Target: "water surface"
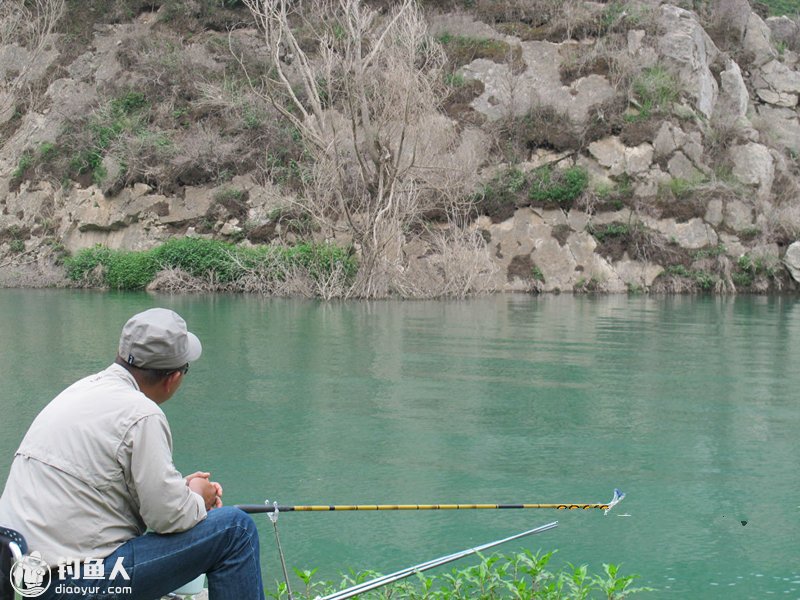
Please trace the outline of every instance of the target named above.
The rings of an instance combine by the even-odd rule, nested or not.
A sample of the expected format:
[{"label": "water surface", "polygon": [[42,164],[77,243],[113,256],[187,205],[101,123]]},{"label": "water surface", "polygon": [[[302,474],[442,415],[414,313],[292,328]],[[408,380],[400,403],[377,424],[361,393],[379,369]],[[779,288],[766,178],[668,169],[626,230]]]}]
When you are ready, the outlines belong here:
[{"label": "water surface", "polygon": [[[204,355],[190,371],[179,394],[164,406],[173,428],[177,466],[185,472],[207,468],[224,484],[227,503],[262,503],[266,497],[284,504],[475,502],[606,502],[617,486],[629,495],[607,518],[598,511],[486,511],[283,514],[279,520],[281,538],[289,563],[331,578],[350,567],[388,572],[558,519],[558,529],[504,548],[558,549],[558,562],[586,563],[597,572],[604,562],[622,563],[624,572],[641,574],[641,583],[660,589],[650,597],[764,598],[772,594],[800,598],[800,426],[800,307],[794,298],[591,297],[506,295],[455,302],[367,302],[333,303],[234,296],[161,296],[64,291],[0,290],[0,482],[4,481],[14,451],[30,421],[49,399],[72,381],[111,363],[122,323],[133,313],[159,304],[179,311],[204,343]],[[259,518],[267,580],[280,577],[271,526],[265,517]]]}]

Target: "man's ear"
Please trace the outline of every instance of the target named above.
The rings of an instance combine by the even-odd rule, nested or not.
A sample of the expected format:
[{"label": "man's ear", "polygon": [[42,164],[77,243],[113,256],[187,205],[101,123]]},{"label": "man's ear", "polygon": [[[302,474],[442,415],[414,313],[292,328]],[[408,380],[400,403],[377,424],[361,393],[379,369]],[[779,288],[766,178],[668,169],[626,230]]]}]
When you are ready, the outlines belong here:
[{"label": "man's ear", "polygon": [[163,380],[164,384],[164,388],[167,393],[172,393],[177,387],[179,383],[179,379],[182,377],[182,373],[180,371],[176,371],[172,373],[167,377]]}]

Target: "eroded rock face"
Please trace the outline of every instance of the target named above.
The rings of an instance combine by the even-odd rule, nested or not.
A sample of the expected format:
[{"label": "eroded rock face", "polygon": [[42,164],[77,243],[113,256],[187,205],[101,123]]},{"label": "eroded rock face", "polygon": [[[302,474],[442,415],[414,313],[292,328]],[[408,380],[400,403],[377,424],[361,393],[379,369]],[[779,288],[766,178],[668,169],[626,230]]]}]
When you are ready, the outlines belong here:
[{"label": "eroded rock face", "polygon": [[770,29],[762,19],[756,13],[751,13],[748,20],[746,33],[744,39],[744,50],[753,57],[755,65],[761,65],[775,58],[777,54],[771,43],[771,33]]},{"label": "eroded rock face", "polygon": [[712,115],[718,92],[718,86],[709,66],[716,58],[719,52],[713,42],[692,13],[672,5],[663,5],[660,10],[659,21],[665,32],[658,40],[659,53],[664,61],[676,69],[690,96],[694,99],[696,107],[708,118]]},{"label": "eroded rock face", "polygon": [[765,21],[770,30],[773,42],[787,44],[795,41],[800,33],[800,28],[794,20],[786,16],[770,17]]},{"label": "eroded rock face", "polygon": [[769,149],[764,145],[751,142],[745,145],[737,146],[731,149],[730,154],[735,167],[734,175],[738,180],[747,185],[751,185],[757,187],[757,194],[760,199],[768,196],[771,190],[775,172],[774,161]]},{"label": "eroded rock face", "polygon": [[790,273],[792,277],[796,282],[800,282],[800,242],[793,242],[788,248],[784,256],[783,261]]},{"label": "eroded rock face", "polygon": [[754,75],[754,83],[757,89],[769,89],[777,93],[796,94],[800,93],[800,73],[791,69],[783,63],[777,60],[771,60],[762,66]]},{"label": "eroded rock face", "polygon": [[750,100],[749,93],[738,64],[729,59],[725,70],[720,73],[721,86],[720,93],[714,111],[716,118],[727,124],[732,124],[746,117]]},{"label": "eroded rock face", "polygon": [[[762,20],[750,11],[747,0],[719,0],[752,63],[742,67],[726,55],[721,55],[692,12],[651,0],[661,25],[658,36],[646,30],[630,30],[621,51],[638,66],[665,64],[678,75],[694,109],[684,103],[673,112],[656,116],[664,122],[617,126],[615,134],[572,149],[533,148],[527,161],[512,166],[526,173],[547,165],[585,167],[590,179],[588,191],[571,209],[528,207],[523,200],[508,207],[511,217],[497,224],[482,216],[472,224],[487,240],[492,262],[491,287],[499,291],[567,291],[591,289],[612,292],[649,287],[671,262],[662,256],[660,265],[631,257],[628,250],[593,237],[591,228],[640,222],[654,238],[684,258],[698,254],[698,250],[724,245],[729,261],[757,250],[776,258],[779,246],[752,241],[753,232],[793,231],[786,223],[800,225],[800,203],[785,186],[782,204],[770,204],[783,176],[792,176],[784,158],[800,148],[800,125],[797,110],[800,87],[797,55],[787,50],[778,57],[770,38],[789,40],[800,34],[790,20]],[[151,30],[146,22],[96,28],[95,47],[64,68],[45,93],[52,107],[25,115],[0,149],[0,261],[8,250],[3,231],[25,231],[25,249],[35,248],[42,222],[73,252],[99,242],[112,248],[147,249],[175,235],[211,235],[270,244],[281,225],[270,220],[275,208],[295,202],[280,185],[265,183],[248,173],[227,183],[247,196],[235,215],[220,208],[213,186],[188,187],[166,196],[141,183],[110,197],[96,187],[65,189],[49,182],[11,181],[22,152],[58,138],[65,116],[80,114],[99,102],[98,86],[122,82],[135,87],[141,74],[125,72],[118,45],[132,44]],[[525,70],[512,72],[509,65],[478,59],[463,68],[464,77],[483,81],[484,91],[471,106],[490,120],[526,114],[536,104],[568,114],[576,140],[588,130],[590,110],[616,94],[605,75],[593,73],[563,85],[560,70],[565,53],[563,44],[518,40],[466,15],[444,16],[438,30],[479,38],[500,39],[520,48]],[[430,146],[446,147],[449,162],[435,167],[473,172],[472,190],[510,166],[491,162],[490,147],[499,143],[489,128],[463,124],[440,114],[437,118],[450,126],[450,134],[432,137]],[[727,150],[726,163],[747,192],[718,190],[708,197],[688,199],[692,213],[669,212],[670,186],[677,179],[696,184],[712,181],[719,165],[706,156],[709,128],[718,124],[737,129],[736,144]],[[409,235],[402,250],[424,261],[431,249],[418,237]],[[791,245],[784,262],[800,283],[800,243]],[[217,69],[206,49],[200,48],[197,59],[209,70]],[[0,50],[0,72],[3,55],[15,60],[21,56],[19,48]],[[597,40],[571,41],[570,50],[590,48]],[[426,121],[415,124],[420,130],[445,130]],[[106,172],[123,167],[106,157]],[[345,245],[353,241],[345,235],[334,240]],[[423,148],[417,157],[429,161]],[[215,131],[214,143],[224,141]]]},{"label": "eroded rock face", "polygon": [[758,106],[757,113],[763,119],[764,125],[769,137],[773,139],[782,145],[795,151],[800,150],[800,122],[798,122],[798,116],[796,111],[791,109],[766,105]]}]

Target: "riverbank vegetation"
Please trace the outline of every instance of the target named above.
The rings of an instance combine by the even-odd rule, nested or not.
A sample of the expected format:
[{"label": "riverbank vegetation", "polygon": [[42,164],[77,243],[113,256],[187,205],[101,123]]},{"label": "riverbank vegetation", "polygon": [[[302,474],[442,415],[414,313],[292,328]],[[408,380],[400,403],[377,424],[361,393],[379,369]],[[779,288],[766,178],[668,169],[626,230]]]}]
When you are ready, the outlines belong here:
[{"label": "riverbank vegetation", "polygon": [[[592,598],[604,598],[608,600],[619,600],[653,589],[634,586],[636,575],[623,575],[618,565],[604,564],[601,573],[591,573],[586,565],[576,566],[570,564],[554,572],[548,568],[553,552],[533,552],[526,550],[515,554],[483,556],[477,565],[433,574],[424,573],[405,581],[357,596],[363,600],[407,599],[412,600],[479,600],[502,599],[531,600],[586,600]],[[344,575],[338,586],[330,582],[314,581],[315,570],[294,570],[302,585],[300,589],[292,589],[294,598],[309,600],[379,577],[377,573],[366,571]],[[276,583],[275,587],[267,590],[267,597],[281,600],[288,597],[285,583]]]},{"label": "riverbank vegetation", "polygon": [[215,240],[189,237],[174,239],[152,249],[144,251],[113,250],[100,245],[83,250],[65,260],[68,278],[79,286],[131,290],[151,289],[166,291],[236,291],[269,293],[277,295],[297,295],[331,297],[339,294],[351,283],[358,269],[357,261],[347,249],[329,244],[305,243],[290,247],[268,246],[247,247]]}]

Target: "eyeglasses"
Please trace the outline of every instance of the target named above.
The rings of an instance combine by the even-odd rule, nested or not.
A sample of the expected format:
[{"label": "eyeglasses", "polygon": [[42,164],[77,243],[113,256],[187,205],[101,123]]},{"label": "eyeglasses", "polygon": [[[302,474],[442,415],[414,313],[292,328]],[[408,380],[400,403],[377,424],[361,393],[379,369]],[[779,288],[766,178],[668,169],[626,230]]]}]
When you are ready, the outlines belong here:
[{"label": "eyeglasses", "polygon": [[175,372],[181,372],[182,375],[186,375],[188,373],[189,369],[189,363],[186,363],[185,365],[175,370]]}]

